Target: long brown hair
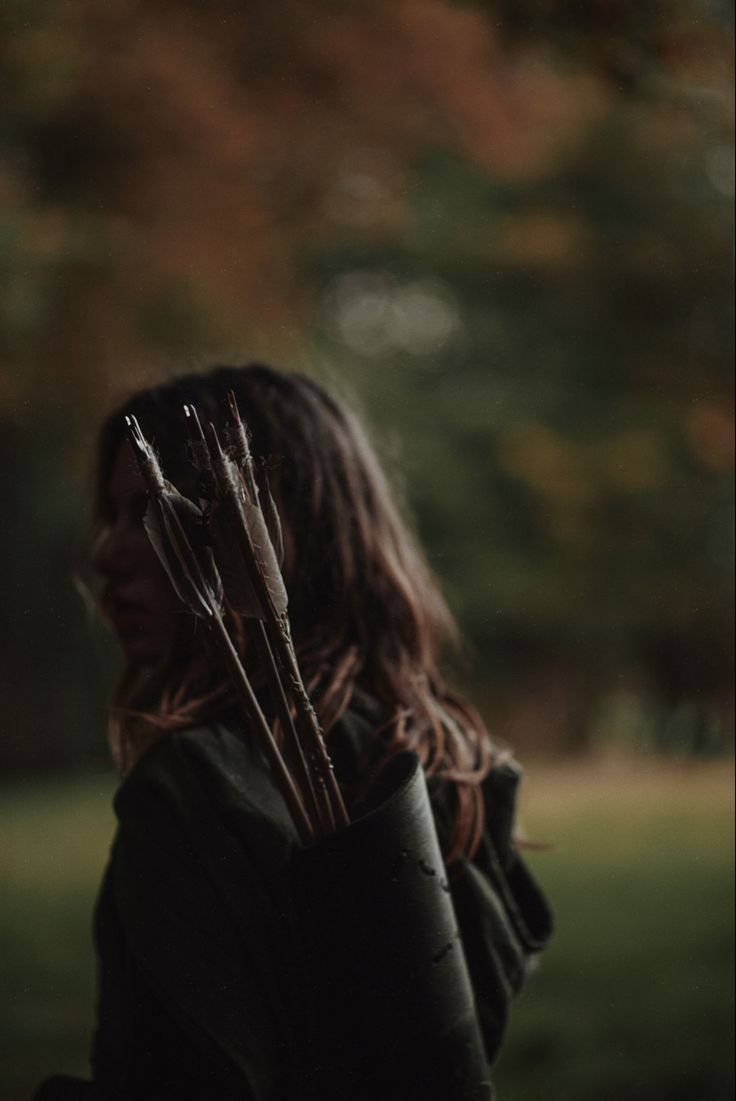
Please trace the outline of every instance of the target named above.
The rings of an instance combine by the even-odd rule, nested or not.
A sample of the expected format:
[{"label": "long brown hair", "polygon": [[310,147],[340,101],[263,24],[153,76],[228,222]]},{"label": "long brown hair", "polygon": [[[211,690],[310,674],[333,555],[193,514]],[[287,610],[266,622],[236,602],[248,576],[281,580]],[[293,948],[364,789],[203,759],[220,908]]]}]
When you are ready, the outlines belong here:
[{"label": "long brown hair", "polygon": [[[428,775],[446,779],[453,786],[454,825],[446,842],[447,860],[474,849],[482,826],[481,782],[492,765],[493,749],[480,717],[465,701],[447,689],[437,669],[441,648],[456,635],[454,622],[422,554],[396,506],[373,449],[357,419],[309,378],[259,364],[242,367],[221,367],[176,378],[136,394],[104,422],[98,441],[97,517],[104,518],[107,488],[124,432],[122,412],[134,413],[159,453],[166,474],[184,493],[195,496],[194,471],[187,458],[182,421],[182,404],[194,403],[202,420],[221,424],[228,390],[233,390],[250,434],[255,461],[266,465],[270,487],[282,518],[285,549],[283,572],[289,598],[289,617],[300,667],[325,734],[329,734],[359,686],[376,700],[386,718],[376,736],[380,740],[379,765],[403,747],[416,750]],[[192,655],[186,668],[179,663],[141,693],[134,670],[128,669],[117,687],[111,711],[111,743],[124,772],[148,744],[165,730],[187,726],[214,717],[228,701],[228,689],[204,651]],[[233,616],[233,634],[242,651],[247,627]]]}]

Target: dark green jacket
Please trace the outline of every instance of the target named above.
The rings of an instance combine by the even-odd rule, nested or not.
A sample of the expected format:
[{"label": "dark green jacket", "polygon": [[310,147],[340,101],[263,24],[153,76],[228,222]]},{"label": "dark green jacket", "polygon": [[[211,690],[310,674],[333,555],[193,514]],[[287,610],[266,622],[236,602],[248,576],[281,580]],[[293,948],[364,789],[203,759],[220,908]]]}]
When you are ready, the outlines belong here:
[{"label": "dark green jacket", "polygon": [[[298,840],[260,752],[230,726],[215,725],[167,735],[139,762],[117,792],[114,805],[119,824],[99,898],[95,923],[99,965],[99,1014],[93,1052],[94,1077],[101,1098],[135,1101],[217,1098],[221,1101],[298,1101],[305,1081],[299,1034],[303,977],[293,934],[287,871]],[[511,838],[519,770],[508,764],[490,775],[484,786],[487,826],[475,859],[454,864],[449,878],[489,1060],[494,1058],[502,1038],[511,1000],[523,983],[529,959],[543,944],[550,932],[550,911],[515,851]],[[349,786],[363,768],[375,717],[369,702],[358,700],[329,738],[338,777]],[[435,785],[433,800],[440,832],[443,828],[443,791]]]}]

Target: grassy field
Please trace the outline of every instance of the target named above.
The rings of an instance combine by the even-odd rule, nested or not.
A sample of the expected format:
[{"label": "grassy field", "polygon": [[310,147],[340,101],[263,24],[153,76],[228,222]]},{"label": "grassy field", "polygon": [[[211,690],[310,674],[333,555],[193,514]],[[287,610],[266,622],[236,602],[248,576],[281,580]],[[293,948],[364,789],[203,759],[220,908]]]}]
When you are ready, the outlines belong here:
[{"label": "grassy field", "polygon": [[[517,1006],[496,1077],[500,1101],[725,1101],[733,1095],[732,1035],[733,911],[732,773],[730,765],[630,760],[528,766],[522,809],[526,835],[552,842],[553,848],[528,855],[554,904],[557,920],[556,938]],[[37,1080],[53,1071],[84,1072],[93,1002],[93,964],[90,936],[91,908],[113,827],[109,804],[113,778],[91,776],[61,781],[5,785],[0,806],[0,1101],[27,1101]]]},{"label": "grassy field", "polygon": [[733,786],[731,766],[632,760],[528,770],[524,796],[526,834],[554,841],[555,848],[529,857],[550,894],[558,918],[555,938],[517,1006],[496,1078],[501,1101],[621,1101],[722,1101],[733,1096],[733,939]]}]

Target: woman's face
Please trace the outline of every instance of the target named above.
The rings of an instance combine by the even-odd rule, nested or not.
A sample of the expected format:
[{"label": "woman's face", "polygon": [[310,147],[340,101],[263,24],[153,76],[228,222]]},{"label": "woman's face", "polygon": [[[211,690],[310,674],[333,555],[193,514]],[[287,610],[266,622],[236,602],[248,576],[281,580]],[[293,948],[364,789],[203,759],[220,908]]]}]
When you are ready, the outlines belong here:
[{"label": "woman's face", "polygon": [[130,445],[125,439],[119,449],[107,489],[105,514],[93,551],[93,566],[104,582],[100,604],[103,618],[115,633],[130,664],[155,666],[164,663],[191,632],[192,618],[179,600],[164,569],[154,551],[142,524],[148,498]]}]

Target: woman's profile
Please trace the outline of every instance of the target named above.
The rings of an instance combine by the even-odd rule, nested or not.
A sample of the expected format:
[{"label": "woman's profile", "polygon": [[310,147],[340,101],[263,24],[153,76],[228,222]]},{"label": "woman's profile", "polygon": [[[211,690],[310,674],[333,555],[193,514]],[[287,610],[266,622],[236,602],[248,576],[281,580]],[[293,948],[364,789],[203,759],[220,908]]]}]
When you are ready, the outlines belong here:
[{"label": "woman's profile", "polygon": [[[181,602],[143,524],[148,497],[126,431],[125,417],[135,418],[177,491],[196,501],[201,487],[181,420],[184,405],[222,431],[231,392],[249,431],[252,454],[277,509],[283,544],[283,573],[294,652],[329,751],[340,792],[352,817],[398,755],[414,752],[426,777],[444,866],[441,884],[452,904],[470,982],[485,1064],[491,1066],[503,1038],[510,1001],[523,983],[529,959],[550,935],[549,911],[513,844],[514,795],[520,772],[508,755],[496,750],[474,708],[446,687],[439,669],[441,651],[454,634],[453,620],[418,546],[395,504],[386,479],[358,421],[327,392],[304,376],[261,365],[219,368],[170,380],[136,394],[104,421],[98,443],[94,566],[101,580],[100,611],[121,645],[124,666],[110,706],[109,743],[122,779],[114,801],[118,825],[94,916],[99,990],[90,1082],[56,1077],[39,1087],[37,1101],[89,1097],[122,1101],[210,1098],[273,1101],[318,1096],[323,1089],[350,1098],[311,1057],[310,985],[314,983],[295,932],[295,890],[292,872],[301,844],[262,751],[203,626]],[[274,730],[279,731],[247,618],[228,609],[228,633]],[[357,1028],[369,1029],[382,1004],[355,990]],[[345,928],[351,900],[335,891],[335,929]],[[323,1044],[317,1062],[330,1062],[330,1044]],[[351,1003],[345,991],[333,992],[340,1005]],[[356,956],[374,949],[355,944]],[[380,945],[381,928],[370,932]]]}]

